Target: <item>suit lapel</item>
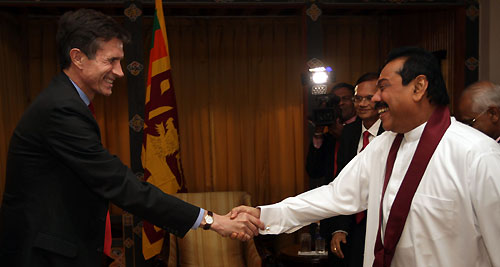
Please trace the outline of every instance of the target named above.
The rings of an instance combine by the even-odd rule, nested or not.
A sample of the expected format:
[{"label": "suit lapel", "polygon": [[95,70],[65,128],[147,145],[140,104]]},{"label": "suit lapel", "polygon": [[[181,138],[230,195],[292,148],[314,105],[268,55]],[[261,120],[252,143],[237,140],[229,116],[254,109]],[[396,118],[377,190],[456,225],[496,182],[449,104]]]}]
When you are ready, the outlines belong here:
[{"label": "suit lapel", "polygon": [[354,132],[352,133],[353,137],[350,141],[350,144],[349,151],[352,151],[353,155],[352,153],[351,158],[352,158],[357,155],[357,153],[360,137],[361,137],[362,123],[361,119],[357,118],[355,122],[354,123],[354,127],[351,129],[354,129]]},{"label": "suit lapel", "polygon": [[57,94],[66,96],[65,98],[74,100],[76,102],[81,103],[77,106],[73,106],[78,109],[78,111],[81,115],[87,117],[91,121],[95,128],[98,133],[99,139],[101,138],[99,126],[95,118],[92,113],[88,107],[79,95],[77,90],[69,78],[65,73],[61,71],[60,74],[55,77],[54,80],[57,83],[51,87]]}]

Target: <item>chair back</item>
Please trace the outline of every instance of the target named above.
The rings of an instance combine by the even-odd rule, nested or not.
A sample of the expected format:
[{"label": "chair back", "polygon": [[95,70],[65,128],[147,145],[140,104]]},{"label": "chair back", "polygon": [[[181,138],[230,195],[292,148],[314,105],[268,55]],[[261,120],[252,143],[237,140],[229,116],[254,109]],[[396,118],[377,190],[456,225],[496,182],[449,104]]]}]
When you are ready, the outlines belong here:
[{"label": "chair back", "polygon": [[[169,266],[195,267],[212,266],[228,267],[241,266],[261,266],[261,259],[255,247],[253,240],[242,242],[222,237],[213,231],[208,231],[198,228],[199,229],[189,231],[184,238],[178,238],[174,235],[170,235]],[[214,212],[220,215],[225,215],[234,207],[241,205],[246,205],[251,206],[251,198],[248,193],[240,191],[227,191],[225,192],[180,193],[174,195],[178,198],[192,204]]]}]

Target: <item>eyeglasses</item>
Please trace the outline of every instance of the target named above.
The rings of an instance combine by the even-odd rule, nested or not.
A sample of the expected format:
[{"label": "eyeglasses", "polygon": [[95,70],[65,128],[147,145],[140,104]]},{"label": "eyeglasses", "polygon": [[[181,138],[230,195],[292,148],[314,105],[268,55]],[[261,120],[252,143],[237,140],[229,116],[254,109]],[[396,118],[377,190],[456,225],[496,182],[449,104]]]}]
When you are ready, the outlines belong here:
[{"label": "eyeglasses", "polygon": [[352,98],[352,101],[360,103],[361,102],[366,99],[367,101],[371,101],[371,100],[373,96],[374,95],[361,96],[357,95]]},{"label": "eyeglasses", "polygon": [[353,101],[352,100],[353,98],[349,96],[342,96],[341,98],[340,96],[340,101],[343,102]]},{"label": "eyeglasses", "polygon": [[473,127],[477,119],[485,113],[489,109],[487,109],[482,112],[478,114],[478,115],[471,119],[461,120],[459,121],[469,126]]}]

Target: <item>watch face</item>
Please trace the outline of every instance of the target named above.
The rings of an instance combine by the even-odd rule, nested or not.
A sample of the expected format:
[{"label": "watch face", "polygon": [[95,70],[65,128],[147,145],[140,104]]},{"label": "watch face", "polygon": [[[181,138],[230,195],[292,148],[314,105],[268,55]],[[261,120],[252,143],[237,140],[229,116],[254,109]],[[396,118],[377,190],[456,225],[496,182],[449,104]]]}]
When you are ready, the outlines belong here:
[{"label": "watch face", "polygon": [[213,222],[213,217],[208,215],[206,217],[205,215],[205,220],[207,224],[212,224]]}]

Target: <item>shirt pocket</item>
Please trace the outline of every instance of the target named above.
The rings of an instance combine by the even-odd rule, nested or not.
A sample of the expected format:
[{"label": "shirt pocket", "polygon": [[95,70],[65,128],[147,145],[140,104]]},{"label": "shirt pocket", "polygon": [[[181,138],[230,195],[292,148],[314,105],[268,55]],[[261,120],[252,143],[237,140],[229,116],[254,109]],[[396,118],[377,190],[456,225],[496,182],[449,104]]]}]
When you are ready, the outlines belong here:
[{"label": "shirt pocket", "polygon": [[413,237],[423,238],[429,240],[438,240],[455,234],[456,224],[457,220],[458,220],[455,208],[455,201],[417,193],[414,196],[411,207],[411,213],[408,218],[410,221],[412,230],[411,230]]}]

